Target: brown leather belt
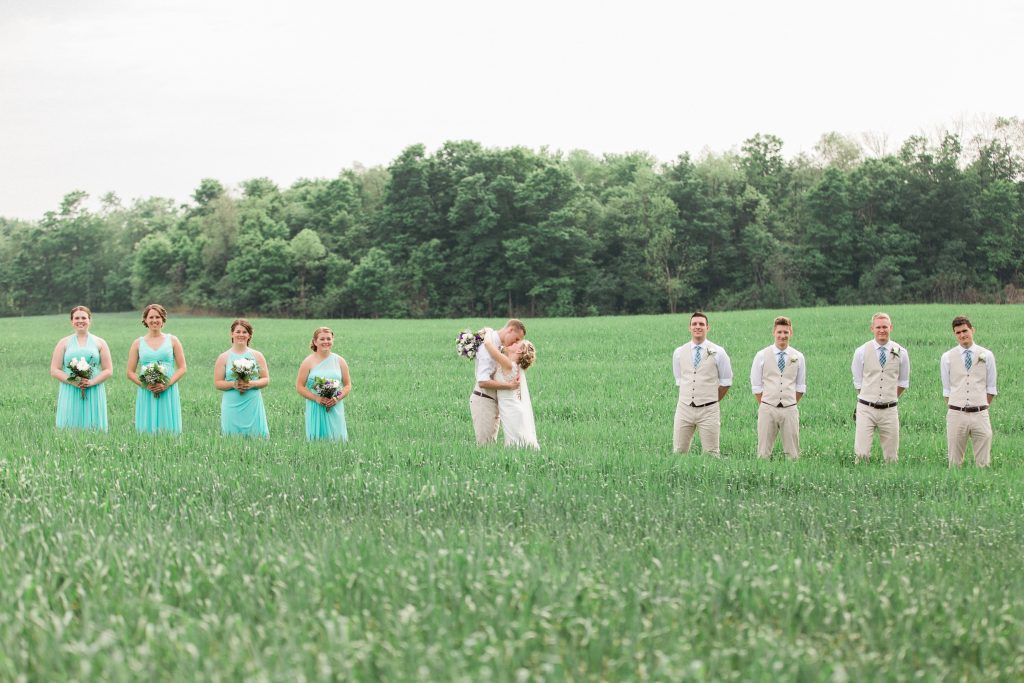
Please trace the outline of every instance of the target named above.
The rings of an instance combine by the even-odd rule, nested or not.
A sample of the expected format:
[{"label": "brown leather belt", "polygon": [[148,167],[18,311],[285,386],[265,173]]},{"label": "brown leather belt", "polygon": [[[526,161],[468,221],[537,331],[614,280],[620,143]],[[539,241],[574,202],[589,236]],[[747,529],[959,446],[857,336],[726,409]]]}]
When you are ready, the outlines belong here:
[{"label": "brown leather belt", "polygon": [[719,402],[716,400],[717,401],[712,401],[712,402],[699,405],[695,405],[695,404],[691,402],[688,407],[700,408],[705,407],[707,407],[715,404]]},{"label": "brown leather belt", "polygon": [[882,403],[875,403],[869,402],[861,399],[857,399],[859,403],[876,409],[886,409],[894,407],[898,405],[898,402]]},{"label": "brown leather belt", "polygon": [[949,409],[966,413],[975,413],[987,410],[990,406],[986,405],[970,407],[961,407],[950,405],[948,407]]},{"label": "brown leather belt", "polygon": [[475,390],[471,394],[492,400],[496,400],[496,398],[485,393]]}]

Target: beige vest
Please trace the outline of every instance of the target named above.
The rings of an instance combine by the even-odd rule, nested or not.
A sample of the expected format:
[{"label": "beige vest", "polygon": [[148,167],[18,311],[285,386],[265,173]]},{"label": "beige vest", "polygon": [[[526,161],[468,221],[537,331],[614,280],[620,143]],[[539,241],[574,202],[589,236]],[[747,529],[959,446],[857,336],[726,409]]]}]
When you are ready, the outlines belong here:
[{"label": "beige vest", "polygon": [[796,405],[796,381],[798,370],[798,363],[790,360],[791,351],[787,350],[784,357],[785,361],[784,370],[780,373],[778,366],[778,358],[776,349],[773,345],[762,352],[764,362],[762,370],[762,402],[775,406],[781,403],[785,407]]},{"label": "beige vest", "polygon": [[682,403],[687,404],[702,405],[718,401],[719,375],[717,365],[714,358],[707,355],[708,348],[706,344],[701,345],[702,349],[702,356],[698,368],[693,368],[693,347],[692,343],[688,347],[689,355],[684,354],[681,360],[681,374],[679,398]]},{"label": "beige vest", "polygon": [[[860,394],[866,400],[873,403],[889,403],[897,401],[897,390],[902,359],[904,351],[899,347],[890,342],[886,365],[883,370],[879,362],[878,352],[874,346],[874,342],[870,341],[863,346],[864,358],[863,379]],[[899,356],[895,356],[890,352],[893,347],[901,349]]]},{"label": "beige vest", "polygon": [[967,407],[987,405],[987,369],[984,363],[978,362],[978,356],[981,350],[976,344],[972,350],[972,366],[970,371],[965,370],[963,351],[961,346],[949,351],[949,377],[950,385],[949,406]]}]

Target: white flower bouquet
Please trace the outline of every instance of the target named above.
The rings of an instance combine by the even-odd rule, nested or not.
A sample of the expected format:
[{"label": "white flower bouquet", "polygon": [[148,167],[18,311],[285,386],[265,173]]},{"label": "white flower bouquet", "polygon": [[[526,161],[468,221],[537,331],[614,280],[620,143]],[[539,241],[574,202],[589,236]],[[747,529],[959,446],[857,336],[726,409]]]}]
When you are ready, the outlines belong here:
[{"label": "white flower bouquet", "polygon": [[234,374],[237,380],[242,382],[247,383],[259,376],[259,365],[253,360],[245,357],[233,360],[231,364],[231,370]]},{"label": "white flower bouquet", "polygon": [[456,348],[458,354],[468,359],[475,359],[484,342],[483,330],[474,333],[471,329],[466,329],[457,335]]},{"label": "white flower bouquet", "polygon": [[[169,368],[161,362],[153,362],[143,366],[139,375],[139,379],[148,387],[160,384],[165,385],[169,382]],[[160,394],[158,393],[154,395],[159,398]]]},{"label": "white flower bouquet", "polygon": [[79,384],[82,399],[85,399],[86,387],[80,385],[81,381],[87,380],[93,376],[94,369],[88,362],[85,357],[73,357],[68,364],[68,375],[67,382],[74,384]]}]

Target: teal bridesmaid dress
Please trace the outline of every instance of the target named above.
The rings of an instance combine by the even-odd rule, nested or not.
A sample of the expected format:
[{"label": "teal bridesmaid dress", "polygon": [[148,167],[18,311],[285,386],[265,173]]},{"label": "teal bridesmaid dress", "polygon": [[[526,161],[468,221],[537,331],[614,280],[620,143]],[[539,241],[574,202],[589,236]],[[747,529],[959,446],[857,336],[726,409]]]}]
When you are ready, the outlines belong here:
[{"label": "teal bridesmaid dress", "polygon": [[[56,420],[56,426],[61,429],[70,429],[104,431],[108,431],[107,408],[105,384],[93,386],[86,389],[84,399],[80,388],[66,383],[61,383],[59,387]],[[72,335],[67,344],[63,360],[65,371],[73,358],[84,358],[94,369],[94,376],[101,371],[99,350],[93,335],[89,334],[84,348],[78,344],[77,335]]]},{"label": "teal bridesmaid dress", "polygon": [[[323,406],[316,402],[307,399],[305,413],[306,437],[308,441],[323,440],[340,441],[344,442],[348,440],[343,401],[339,401],[329,411]],[[338,356],[332,353],[329,357],[310,370],[305,386],[312,392],[315,378],[335,379],[341,382],[342,374]]]},{"label": "teal bridesmaid dress", "polygon": [[[136,430],[140,433],[168,432],[174,434],[180,434],[182,430],[181,418],[180,397],[177,382],[157,396],[140,386],[137,390],[135,420]],[[166,333],[162,344],[156,351],[148,345],[145,337],[139,337],[139,368],[153,362],[161,362],[167,369],[167,376],[171,377],[175,371],[172,336]]]},{"label": "teal bridesmaid dress", "polygon": [[[222,391],[221,420],[222,435],[239,435],[263,438],[269,438],[269,431],[261,389],[248,389],[244,394],[235,389]],[[257,362],[254,354],[248,349],[245,353],[239,355],[229,350],[225,371],[225,380],[232,382],[237,379],[231,365],[236,359],[245,358]]]}]

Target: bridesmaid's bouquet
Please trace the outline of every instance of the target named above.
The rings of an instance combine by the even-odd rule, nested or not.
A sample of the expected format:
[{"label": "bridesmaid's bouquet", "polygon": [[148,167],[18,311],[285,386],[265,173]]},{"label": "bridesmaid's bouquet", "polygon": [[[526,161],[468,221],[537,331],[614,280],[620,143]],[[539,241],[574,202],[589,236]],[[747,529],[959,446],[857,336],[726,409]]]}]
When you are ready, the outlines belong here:
[{"label": "bridesmaid's bouquet", "polygon": [[238,380],[247,383],[259,376],[259,368],[256,362],[248,358],[238,358],[232,361],[231,369]]},{"label": "bridesmaid's bouquet", "polygon": [[[68,383],[76,383],[91,378],[94,370],[84,357],[70,359],[68,366]],[[86,387],[80,386],[81,398],[85,399]]]},{"label": "bridesmaid's bouquet", "polygon": [[315,376],[313,384],[313,391],[318,395],[325,398],[334,398],[340,393],[341,385],[340,381],[336,379],[326,378],[319,376]]},{"label": "bridesmaid's bouquet", "polygon": [[466,329],[458,334],[456,345],[456,349],[458,354],[468,359],[475,359],[475,358],[484,342],[483,330],[474,333],[471,329]]},{"label": "bridesmaid's bouquet", "polygon": [[[169,380],[168,374],[169,370],[165,365],[159,362],[154,362],[144,365],[141,369],[139,377],[142,382],[147,386],[153,386],[159,384],[166,384]],[[159,398],[160,394],[155,394],[156,398]]]}]

